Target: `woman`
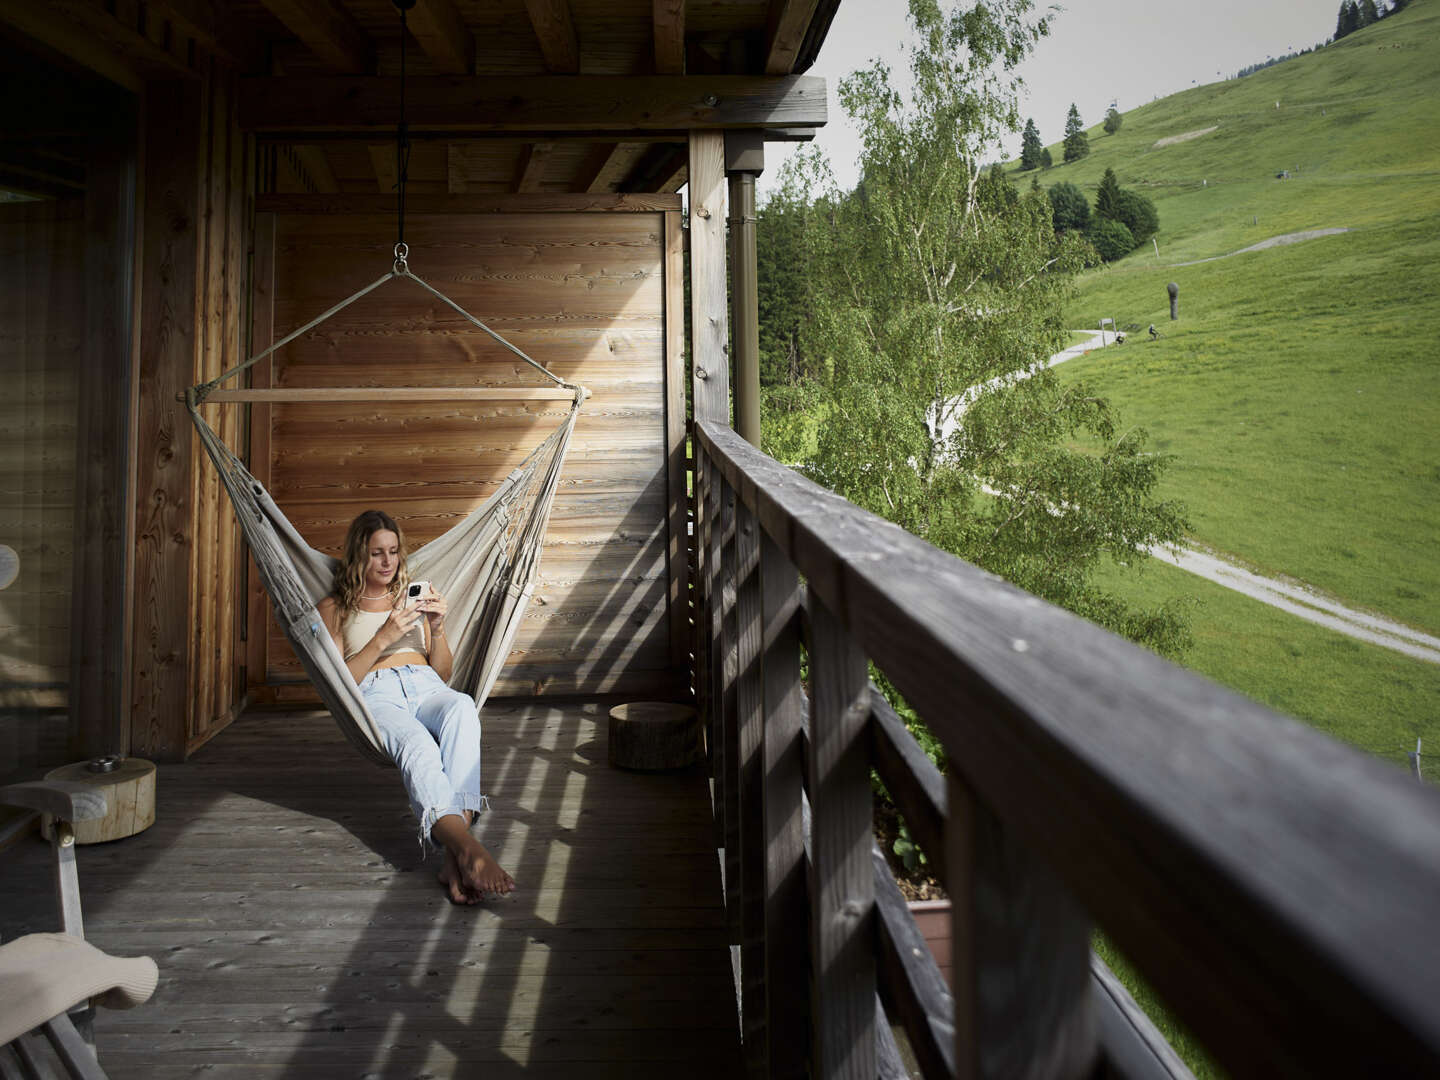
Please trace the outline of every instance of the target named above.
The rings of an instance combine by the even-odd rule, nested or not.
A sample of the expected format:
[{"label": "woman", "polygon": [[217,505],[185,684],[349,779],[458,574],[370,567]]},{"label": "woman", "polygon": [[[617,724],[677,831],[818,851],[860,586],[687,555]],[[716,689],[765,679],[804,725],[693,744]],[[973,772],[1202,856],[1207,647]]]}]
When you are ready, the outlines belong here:
[{"label": "woman", "polygon": [[438,876],[451,900],[458,904],[476,904],[487,894],[509,894],[515,883],[468,829],[485,802],[480,792],[480,724],[473,698],[446,686],[454,659],[445,632],[446,600],[431,587],[418,604],[406,607],[401,601],[409,584],[404,536],[398,524],[381,510],[367,510],[351,522],[335,577],[334,591],[316,606],[381,732],[383,746],[398,767],[420,827],[421,839],[445,850],[444,864]]}]

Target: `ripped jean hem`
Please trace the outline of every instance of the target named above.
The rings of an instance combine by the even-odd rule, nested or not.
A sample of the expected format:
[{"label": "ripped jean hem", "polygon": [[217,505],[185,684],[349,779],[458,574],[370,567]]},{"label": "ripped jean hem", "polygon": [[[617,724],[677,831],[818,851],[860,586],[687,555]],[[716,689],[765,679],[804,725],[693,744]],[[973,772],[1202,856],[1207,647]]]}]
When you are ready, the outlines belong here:
[{"label": "ripped jean hem", "polygon": [[491,810],[486,794],[457,793],[456,802],[445,808],[427,808],[421,820],[418,837],[423,857],[442,850],[442,845],[437,844],[432,837],[432,831],[435,825],[442,817],[454,814],[463,817],[464,811],[473,811],[477,814]]}]

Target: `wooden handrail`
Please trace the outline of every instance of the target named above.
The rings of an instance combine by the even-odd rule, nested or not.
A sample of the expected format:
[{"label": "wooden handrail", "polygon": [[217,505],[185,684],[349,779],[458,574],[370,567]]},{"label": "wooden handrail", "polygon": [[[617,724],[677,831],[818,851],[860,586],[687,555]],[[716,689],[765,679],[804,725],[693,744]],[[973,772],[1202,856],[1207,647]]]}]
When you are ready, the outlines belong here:
[{"label": "wooden handrail", "polygon": [[538,387],[345,387],[247,388],[211,391],[204,399],[204,404],[221,403],[300,403],[319,404],[349,402],[427,403],[457,401],[497,401],[516,402],[548,400],[573,401],[575,390],[551,386]]},{"label": "wooden handrail", "polygon": [[[1435,897],[1440,896],[1440,795],[1381,763],[1189,673],[948,555],[804,479],[712,422],[695,423],[697,472],[717,491],[732,491],[860,650],[876,663],[944,744],[966,800],[969,829],[988,835],[985,815],[1051,869],[1218,1058],[1238,1073],[1416,1075],[1440,1069],[1440,936],[1432,926]],[[697,498],[699,532],[710,525]]]}]

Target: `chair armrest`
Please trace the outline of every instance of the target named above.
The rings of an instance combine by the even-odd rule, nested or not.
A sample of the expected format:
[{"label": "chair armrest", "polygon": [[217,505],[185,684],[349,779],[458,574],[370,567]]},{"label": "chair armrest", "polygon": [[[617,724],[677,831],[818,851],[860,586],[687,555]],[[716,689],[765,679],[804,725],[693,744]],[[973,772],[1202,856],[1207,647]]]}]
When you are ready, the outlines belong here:
[{"label": "chair armrest", "polygon": [[104,792],[91,785],[72,781],[38,780],[0,787],[0,804],[12,805],[46,813],[57,819],[71,822],[101,819],[107,814],[107,801]]}]

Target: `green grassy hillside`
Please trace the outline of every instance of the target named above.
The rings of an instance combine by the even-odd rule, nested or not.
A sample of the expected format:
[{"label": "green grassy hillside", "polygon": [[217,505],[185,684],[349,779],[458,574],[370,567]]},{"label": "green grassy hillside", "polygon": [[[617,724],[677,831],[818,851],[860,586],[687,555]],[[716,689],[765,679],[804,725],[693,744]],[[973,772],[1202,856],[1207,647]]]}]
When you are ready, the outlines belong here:
[{"label": "green grassy hillside", "polygon": [[[1440,62],[1440,1],[1418,0],[1405,11],[1327,48],[1240,79],[1181,93],[1128,113],[1114,137],[1093,128],[1088,158],[1040,173],[1044,186],[1067,180],[1092,192],[1106,166],[1154,201],[1160,214],[1159,260],[1151,248],[1082,277],[1070,325],[1094,326],[1101,317],[1160,328],[1165,340],[1150,343],[1143,333],[1058,369],[1063,380],[1088,380],[1118,407],[1124,423],[1148,428],[1156,448],[1178,456],[1164,491],[1189,503],[1195,539],[1268,572],[1292,576],[1358,605],[1440,632],[1440,360]],[[1215,258],[1282,234],[1330,227],[1353,231],[1226,258]],[[1180,285],[1180,321],[1170,323],[1165,285]],[[1209,133],[1163,146],[1158,141],[1211,127]]]}]

